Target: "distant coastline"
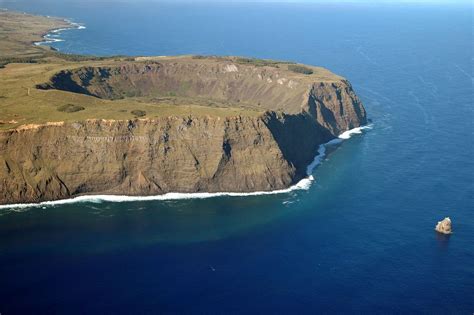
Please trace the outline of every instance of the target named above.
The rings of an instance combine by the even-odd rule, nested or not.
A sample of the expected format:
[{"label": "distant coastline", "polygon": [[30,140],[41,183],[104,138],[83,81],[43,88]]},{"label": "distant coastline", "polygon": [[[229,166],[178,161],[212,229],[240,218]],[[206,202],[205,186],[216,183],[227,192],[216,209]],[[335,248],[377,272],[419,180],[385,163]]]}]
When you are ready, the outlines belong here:
[{"label": "distant coastline", "polygon": [[[39,32],[34,36],[43,39],[41,40],[34,39],[27,42],[34,47],[37,46],[47,46],[54,43],[63,41],[65,40],[60,38],[61,32],[76,29],[85,29],[86,27],[83,23],[75,22],[71,19],[46,15],[39,15],[33,14],[23,11],[12,10],[5,8],[0,7],[0,13],[5,14],[10,14],[34,18],[39,18],[51,21],[50,25],[45,28],[36,30]],[[57,50],[55,47],[49,46],[53,50]]]},{"label": "distant coastline", "polygon": [[[13,80],[19,76],[18,72],[8,73],[1,92],[8,96],[12,89],[18,90],[17,102],[37,108],[42,100],[47,107],[34,112],[15,109],[5,121],[28,126],[44,122],[73,121],[62,126],[46,128],[39,133],[32,129],[18,135],[6,132],[4,166],[0,171],[5,187],[0,197],[2,208],[23,208],[86,201],[118,201],[195,199],[223,196],[248,196],[277,194],[309,189],[313,180],[312,172],[325,158],[326,146],[335,145],[368,127],[365,109],[347,80],[323,68],[282,61],[238,57],[186,56],[144,62],[131,58],[97,59],[85,56],[62,54],[38,48],[34,51],[39,57],[19,60],[21,70],[30,75],[29,65],[47,57],[56,70],[41,64],[35,70],[38,74],[26,86]],[[24,50],[26,46],[40,46],[62,41],[60,32],[72,29],[85,29],[84,25],[65,19],[43,16],[32,22],[33,16],[23,12],[8,16],[17,26],[15,36],[24,39],[21,48],[15,41],[11,45],[12,54]],[[54,146],[43,145],[45,160],[33,154],[22,144],[26,141],[47,144],[51,138],[61,142],[62,153]],[[134,129],[139,137],[144,131],[156,145],[151,147],[142,141],[134,146],[121,146],[122,134],[133,134]],[[81,157],[74,153],[78,147],[91,147],[105,167],[94,171],[97,163],[87,156]],[[95,137],[113,142],[109,149],[115,150],[120,158],[98,153],[103,146]],[[87,160],[90,165],[82,164],[91,171],[80,175],[72,162],[75,158]],[[65,132],[84,134],[89,141],[66,141],[63,137]],[[159,125],[136,119],[143,116],[161,117],[163,124]],[[156,91],[167,97],[158,109],[152,97]],[[164,72],[171,83],[164,87],[155,78]],[[187,129],[196,141],[190,146],[182,134]],[[204,94],[208,100],[193,103],[189,98]],[[140,159],[139,151],[151,155],[149,160]],[[150,161],[158,161],[167,167],[155,168]],[[66,65],[53,63],[55,59],[72,61]],[[46,167],[33,162],[46,160],[52,162]],[[109,117],[109,121],[94,122],[89,119]],[[122,168],[117,177],[113,176],[116,165]],[[37,29],[25,29],[26,21]],[[182,101],[193,108],[179,107]],[[137,102],[137,95],[149,103]],[[49,75],[40,74],[41,67],[45,69]],[[96,96],[92,105],[89,96]],[[298,104],[302,97],[305,101],[303,105]],[[219,104],[223,94],[226,100]],[[77,62],[89,62],[86,66]],[[119,101],[129,97],[127,102]],[[2,126],[9,129],[9,123]]]},{"label": "distant coastline", "polygon": [[[65,27],[53,29],[45,33],[41,36],[43,39],[42,41],[34,42],[33,44],[37,46],[40,46],[52,44],[58,42],[62,42],[66,40],[59,38],[59,36],[61,32],[75,29],[80,30],[80,29],[84,29],[87,27],[82,23],[80,23],[74,22],[68,19],[60,19],[71,26],[69,27]],[[49,16],[45,16],[50,19],[53,17]]]}]

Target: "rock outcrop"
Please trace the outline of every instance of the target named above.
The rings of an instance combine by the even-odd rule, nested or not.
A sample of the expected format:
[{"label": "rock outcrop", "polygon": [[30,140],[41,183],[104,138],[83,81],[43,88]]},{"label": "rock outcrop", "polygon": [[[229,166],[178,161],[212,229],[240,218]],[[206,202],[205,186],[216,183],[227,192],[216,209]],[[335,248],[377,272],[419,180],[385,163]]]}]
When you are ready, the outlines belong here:
[{"label": "rock outcrop", "polygon": [[315,118],[317,123],[334,135],[342,131],[356,127],[366,122],[365,110],[348,81],[322,68],[314,67],[314,75],[295,74],[284,68],[288,66],[284,64],[279,68],[254,66],[234,64],[233,59],[202,60],[186,59],[169,61],[165,60],[150,62],[133,62],[116,65],[96,67],[82,67],[64,70],[53,76],[49,82],[38,85],[39,89],[53,89],[89,95],[104,99],[116,100],[131,97],[179,96],[210,100],[220,102],[222,106],[242,106],[267,111],[279,111],[288,114],[299,114],[305,111]]},{"label": "rock outcrop", "polygon": [[88,119],[83,121],[23,126],[19,128],[0,132],[0,204],[54,200],[84,194],[109,194],[148,195],[172,192],[212,192],[227,191],[240,192],[265,191],[285,188],[304,178],[307,165],[312,161],[319,145],[345,131],[366,124],[366,116],[364,108],[347,81],[334,75],[328,77],[295,75],[277,68],[236,65],[230,61],[222,62],[195,63],[188,61],[179,62],[127,63],[119,66],[94,68],[86,67],[63,71],[53,76],[50,82],[40,85],[40,89],[56,89],[110,99],[122,98],[126,95],[145,97],[171,92],[188,97],[200,97],[254,106],[264,113],[260,115],[242,115],[225,117],[211,116],[174,116],[127,120]]},{"label": "rock outcrop", "polygon": [[441,221],[438,222],[435,228],[436,231],[443,234],[452,234],[452,223],[450,218],[448,217],[447,217]]}]

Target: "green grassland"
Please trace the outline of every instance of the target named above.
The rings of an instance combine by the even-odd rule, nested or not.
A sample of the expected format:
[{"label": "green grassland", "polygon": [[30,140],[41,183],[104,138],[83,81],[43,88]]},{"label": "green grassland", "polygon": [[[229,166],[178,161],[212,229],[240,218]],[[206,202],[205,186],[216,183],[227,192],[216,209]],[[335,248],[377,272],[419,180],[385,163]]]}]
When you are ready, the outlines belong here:
[{"label": "green grassland", "polygon": [[[8,129],[27,124],[38,124],[56,121],[74,121],[97,118],[104,119],[132,119],[136,117],[132,112],[138,110],[145,111],[147,119],[163,116],[179,116],[183,115],[206,116],[260,115],[260,111],[243,107],[239,104],[227,104],[204,99],[175,97],[171,96],[158,98],[128,98],[117,100],[101,99],[93,96],[56,90],[38,90],[35,85],[48,81],[53,74],[65,68],[80,66],[84,64],[63,62],[65,63],[29,64],[10,64],[0,71],[0,129]],[[83,110],[71,111],[60,109],[68,105],[85,108]],[[98,66],[102,64],[90,60],[85,64]]]},{"label": "green grassland", "polygon": [[26,60],[36,60],[44,55],[50,50],[48,47],[36,46],[32,44],[42,40],[42,36],[50,30],[60,28],[68,27],[69,23],[57,18],[50,18],[7,11],[0,11],[0,61],[9,59]]},{"label": "green grassland", "polygon": [[126,94],[124,98],[112,100],[89,95],[53,89],[45,90],[38,89],[37,85],[49,82],[54,75],[63,70],[85,67],[116,67],[128,63],[145,63],[162,62],[175,63],[184,62],[202,65],[214,69],[217,63],[223,62],[227,63],[231,62],[240,66],[282,71],[290,78],[297,78],[301,82],[309,84],[315,80],[340,80],[341,78],[322,68],[297,66],[293,63],[259,59],[235,57],[191,56],[163,57],[94,57],[62,54],[47,47],[33,45],[34,42],[41,41],[44,34],[53,29],[67,27],[67,22],[57,18],[50,18],[6,11],[0,11],[0,129],[10,129],[27,124],[40,124],[48,122],[69,121],[76,121],[88,119],[133,119],[137,117],[148,118],[189,115],[198,116],[217,116],[222,117],[242,115],[261,115],[264,111],[250,103],[236,102],[206,98],[202,96],[186,97],[169,93],[162,95],[139,97]]}]

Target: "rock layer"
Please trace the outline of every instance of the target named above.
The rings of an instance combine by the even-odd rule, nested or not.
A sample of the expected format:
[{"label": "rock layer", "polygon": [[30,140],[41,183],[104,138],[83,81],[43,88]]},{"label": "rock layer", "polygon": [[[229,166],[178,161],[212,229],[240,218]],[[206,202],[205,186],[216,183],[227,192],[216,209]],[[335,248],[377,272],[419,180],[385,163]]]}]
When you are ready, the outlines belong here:
[{"label": "rock layer", "polygon": [[[221,117],[189,115],[128,120],[109,120],[93,119],[68,123],[55,123],[27,126],[0,132],[0,204],[54,200],[84,194],[110,194],[147,195],[171,192],[212,192],[227,191],[240,192],[265,191],[285,188],[295,183],[305,176],[306,166],[312,161],[319,145],[347,130],[366,123],[365,110],[346,79],[324,81],[318,79],[308,85],[308,78],[286,76],[285,72],[271,71],[265,68],[237,66],[231,63],[214,64],[211,68],[189,63],[164,65],[159,63],[141,64],[112,68],[84,68],[64,71],[54,76],[49,83],[40,86],[44,89],[52,88],[112,99],[117,98],[125,91],[142,96],[171,91],[194,97],[205,95],[211,99],[221,99],[253,104],[266,112],[259,116],[239,116]],[[275,79],[283,83],[272,84]]]}]

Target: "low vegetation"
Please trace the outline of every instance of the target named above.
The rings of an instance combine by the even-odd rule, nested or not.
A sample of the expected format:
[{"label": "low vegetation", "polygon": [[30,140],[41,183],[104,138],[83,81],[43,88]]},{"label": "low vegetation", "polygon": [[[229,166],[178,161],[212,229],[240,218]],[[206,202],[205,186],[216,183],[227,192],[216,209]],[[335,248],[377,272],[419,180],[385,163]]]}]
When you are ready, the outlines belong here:
[{"label": "low vegetation", "polygon": [[235,59],[235,61],[240,64],[246,64],[256,66],[258,67],[265,66],[277,67],[282,64],[292,64],[292,62],[282,61],[277,61],[268,59],[248,58],[244,58],[240,57]]},{"label": "low vegetation", "polygon": [[142,110],[132,110],[131,113],[136,117],[142,117],[146,115],[146,111]]},{"label": "low vegetation", "polygon": [[12,63],[38,63],[38,58],[32,57],[0,57],[0,68],[4,68],[7,64]]},{"label": "low vegetation", "polygon": [[35,42],[43,41],[42,35],[52,29],[68,27],[68,23],[60,19],[50,18],[45,17],[0,10],[0,58],[4,61],[2,64],[14,62],[8,58],[43,58],[45,53],[51,50],[49,47],[32,45]]},{"label": "low vegetation", "polygon": [[49,51],[45,53],[45,57],[52,57],[60,59],[67,61],[77,62],[86,61],[92,61],[113,60],[117,60],[132,61],[135,59],[134,58],[122,56],[121,55],[111,56],[92,56],[86,55],[72,54],[68,54],[55,51]]},{"label": "low vegetation", "polygon": [[[0,131],[24,125],[60,121],[69,122],[95,118],[125,120],[135,117],[145,117],[150,118],[185,115],[223,117],[242,115],[247,116],[259,116],[267,109],[275,109],[279,99],[266,102],[269,98],[274,98],[282,90],[271,88],[282,84],[276,80],[262,80],[261,76],[244,77],[249,80],[244,90],[241,85],[228,82],[239,94],[226,99],[225,84],[217,84],[215,89],[208,89],[210,94],[203,94],[200,90],[202,86],[187,78],[187,71],[175,72],[176,78],[166,85],[154,81],[152,77],[162,66],[171,65],[175,68],[193,69],[193,64],[197,64],[210,73],[204,84],[213,85],[213,73],[217,74],[215,64],[222,68],[230,63],[239,65],[239,71],[250,73],[246,68],[259,67],[272,67],[277,69],[252,69],[264,75],[284,75],[284,79],[300,82],[310,84],[316,80],[339,80],[340,78],[324,69],[306,67],[289,62],[265,59],[224,56],[133,57],[129,56],[100,57],[61,53],[47,46],[37,46],[32,44],[42,40],[42,35],[49,30],[69,26],[63,20],[0,11],[0,75]],[[122,80],[109,80],[107,75],[90,75],[91,69],[119,69],[117,73],[123,76]],[[269,90],[265,98],[257,98],[252,94],[251,83]],[[76,77],[65,77],[52,80],[58,73],[83,69],[85,73],[77,73]],[[285,89],[285,95],[299,93],[299,88],[290,90]],[[145,80],[138,78],[143,74],[151,78]],[[221,78],[231,80],[228,75]],[[121,74],[123,67],[128,70]],[[305,78],[308,73],[313,76]]]},{"label": "low vegetation", "polygon": [[207,59],[211,58],[211,56],[197,55],[193,55],[192,58],[195,59]]},{"label": "low vegetation", "polygon": [[297,65],[291,64],[293,65],[288,65],[288,70],[292,71],[296,73],[299,73],[307,75],[313,74],[313,70],[310,68],[301,65]]},{"label": "low vegetation", "polygon": [[85,109],[83,106],[81,106],[73,104],[66,104],[58,107],[57,110],[61,112],[71,113],[81,111]]},{"label": "low vegetation", "polygon": [[56,18],[49,18],[41,16],[37,16],[9,11],[0,11],[0,69],[5,67],[8,63],[46,63],[57,60],[60,61],[79,62],[84,61],[118,60],[133,61],[134,58],[123,56],[110,56],[106,57],[88,56],[62,53],[51,47],[44,45],[34,45],[35,42],[40,42],[44,40],[42,35],[53,29],[72,27],[69,23],[63,20]]},{"label": "low vegetation", "polygon": [[284,61],[280,61],[268,59],[253,58],[239,57],[226,57],[210,55],[209,56],[199,55],[193,55],[192,58],[195,59],[209,59],[216,60],[229,61],[234,62],[238,64],[249,65],[260,67],[267,66],[274,67],[278,67],[281,65],[294,64],[294,62]]}]

